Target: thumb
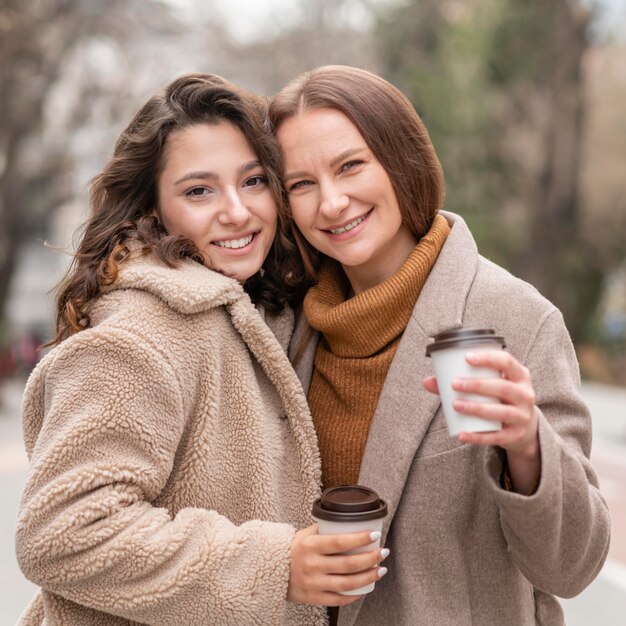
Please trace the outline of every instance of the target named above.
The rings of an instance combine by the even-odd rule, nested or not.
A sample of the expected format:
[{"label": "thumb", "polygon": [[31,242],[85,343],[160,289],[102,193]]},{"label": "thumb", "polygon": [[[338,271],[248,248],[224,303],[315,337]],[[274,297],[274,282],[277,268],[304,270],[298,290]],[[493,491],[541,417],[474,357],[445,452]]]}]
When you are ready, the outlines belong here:
[{"label": "thumb", "polygon": [[431,393],[435,394],[439,393],[438,385],[435,376],[431,376],[423,379],[422,383],[425,390]]}]

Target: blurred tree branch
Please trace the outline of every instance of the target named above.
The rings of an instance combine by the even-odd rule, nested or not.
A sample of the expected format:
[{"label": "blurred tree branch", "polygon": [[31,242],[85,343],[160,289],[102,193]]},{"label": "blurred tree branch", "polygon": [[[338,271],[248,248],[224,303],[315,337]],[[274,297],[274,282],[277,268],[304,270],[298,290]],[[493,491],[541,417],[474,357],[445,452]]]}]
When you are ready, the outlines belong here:
[{"label": "blurred tree branch", "polygon": [[[609,269],[589,243],[580,187],[586,98],[583,61],[590,45],[590,11],[577,0],[543,0],[535,2],[520,0],[414,0],[393,6],[380,15],[377,31],[385,74],[407,93],[423,116],[442,159],[448,182],[448,207],[463,214],[473,227],[482,251],[532,283],[562,310],[575,341],[587,340],[602,293],[603,275]],[[613,249],[620,234],[614,232],[605,241],[606,247]]]},{"label": "blurred tree branch", "polygon": [[[70,169],[69,149],[70,139],[66,139],[62,150],[57,146],[48,146],[43,140],[45,112],[51,93],[69,67],[72,55],[87,41],[103,38],[124,41],[149,31],[155,34],[172,31],[177,26],[168,8],[160,2],[145,0],[126,3],[121,0],[34,0],[27,2],[16,0],[4,0],[0,9],[0,167],[0,320],[4,318],[10,286],[20,248],[30,233],[44,234],[47,221],[54,208],[71,197],[72,189],[60,182]],[[77,108],[70,116],[73,129],[89,116],[90,101],[98,94],[93,84],[74,85],[74,90],[83,93],[77,100]]]},{"label": "blurred tree branch", "polygon": [[290,7],[299,17],[294,25],[279,31],[274,37],[264,37],[245,45],[240,45],[225,38],[222,43],[227,50],[224,60],[224,68],[229,77],[246,85],[250,88],[269,95],[276,92],[299,74],[325,64],[345,64],[354,65],[374,71],[378,69],[377,56],[368,27],[357,27],[352,20],[356,10],[361,10],[358,14],[363,20],[374,15],[371,3],[360,0],[297,0]]}]

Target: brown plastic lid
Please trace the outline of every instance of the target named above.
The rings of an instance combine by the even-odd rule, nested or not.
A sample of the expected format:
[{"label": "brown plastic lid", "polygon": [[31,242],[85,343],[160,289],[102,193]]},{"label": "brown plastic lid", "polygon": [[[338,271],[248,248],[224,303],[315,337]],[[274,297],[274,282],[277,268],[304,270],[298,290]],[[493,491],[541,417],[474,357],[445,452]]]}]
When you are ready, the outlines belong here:
[{"label": "brown plastic lid", "polygon": [[430,357],[432,352],[451,348],[464,347],[470,347],[474,344],[481,343],[488,343],[492,342],[504,348],[506,347],[503,337],[495,335],[494,329],[461,328],[443,332],[436,335],[433,342],[426,347],[426,356]]},{"label": "brown plastic lid", "polygon": [[382,518],[386,516],[388,511],[386,502],[378,496],[376,492],[370,488],[358,485],[342,485],[325,489],[319,499],[315,501],[312,511],[314,517],[328,521],[364,521]]}]

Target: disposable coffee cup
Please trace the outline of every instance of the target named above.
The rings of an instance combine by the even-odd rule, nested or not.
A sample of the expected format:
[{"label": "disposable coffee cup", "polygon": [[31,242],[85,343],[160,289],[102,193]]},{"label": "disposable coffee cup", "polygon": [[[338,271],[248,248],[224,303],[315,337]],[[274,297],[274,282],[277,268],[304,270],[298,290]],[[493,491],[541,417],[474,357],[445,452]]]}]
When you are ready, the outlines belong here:
[{"label": "disposable coffee cup", "polygon": [[480,329],[462,328],[441,333],[435,336],[433,342],[426,347],[426,356],[432,358],[433,367],[438,384],[440,396],[449,434],[453,437],[461,432],[483,432],[501,430],[501,423],[461,414],[454,410],[453,403],[457,399],[483,403],[499,403],[497,399],[484,396],[457,392],[452,387],[453,380],[457,378],[499,378],[499,373],[493,369],[470,365],[466,359],[467,353],[506,348],[503,337],[495,335],[494,329]]},{"label": "disposable coffee cup", "polygon": [[[319,534],[342,534],[366,531],[377,531],[382,532],[383,521],[388,511],[386,502],[372,489],[358,485],[343,485],[325,489],[318,500],[313,504],[312,515],[319,525]],[[361,595],[374,591],[375,583],[367,585],[350,591],[340,592],[344,595]],[[380,548],[380,539],[361,548],[349,551],[343,554],[354,554]]]}]

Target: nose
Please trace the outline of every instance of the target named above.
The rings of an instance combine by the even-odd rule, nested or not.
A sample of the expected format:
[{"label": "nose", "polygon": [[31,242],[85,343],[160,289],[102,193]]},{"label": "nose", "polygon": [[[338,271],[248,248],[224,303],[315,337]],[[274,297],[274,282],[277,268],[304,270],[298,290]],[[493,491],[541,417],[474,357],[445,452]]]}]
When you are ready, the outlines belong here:
[{"label": "nose", "polygon": [[349,206],[349,198],[347,194],[343,192],[339,186],[332,182],[320,183],[320,205],[319,212],[329,219],[335,219]]},{"label": "nose", "polygon": [[236,189],[230,188],[225,191],[225,199],[223,207],[219,215],[219,220],[222,225],[231,225],[237,227],[241,227],[245,225],[250,218],[251,214],[248,208],[240,196]]}]

